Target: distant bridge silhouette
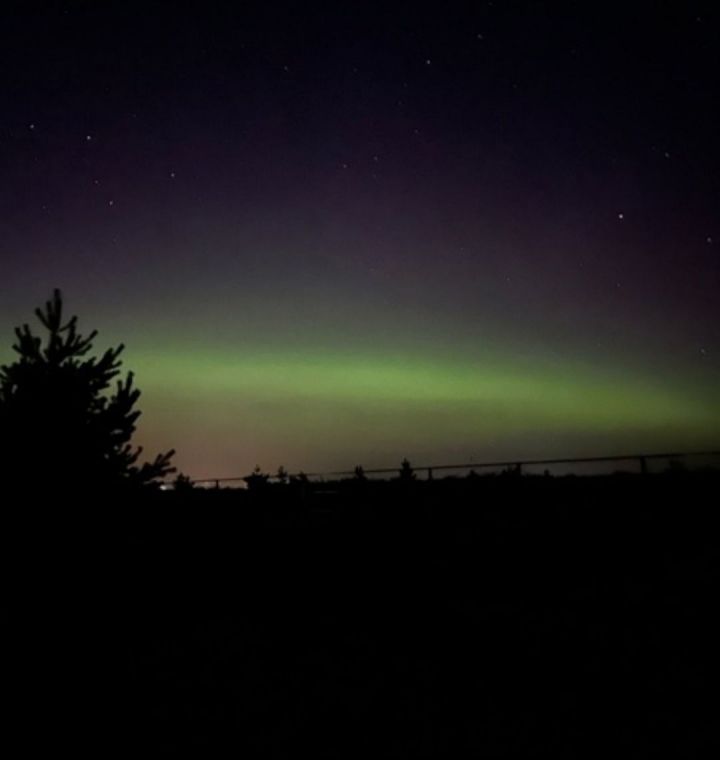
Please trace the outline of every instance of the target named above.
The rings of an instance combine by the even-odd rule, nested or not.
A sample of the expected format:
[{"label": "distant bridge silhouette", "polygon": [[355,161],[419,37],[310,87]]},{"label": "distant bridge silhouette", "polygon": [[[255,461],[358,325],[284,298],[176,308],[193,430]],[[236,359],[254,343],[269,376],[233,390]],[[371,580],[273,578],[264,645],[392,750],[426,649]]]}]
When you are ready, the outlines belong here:
[{"label": "distant bridge silhouette", "polygon": [[[605,456],[540,459],[515,459],[500,461],[476,462],[457,464],[445,464],[412,466],[413,473],[427,473],[427,479],[432,479],[435,472],[443,472],[463,470],[511,469],[518,474],[522,474],[524,467],[621,462],[637,463],[639,473],[648,473],[648,460],[666,460],[670,461],[685,460],[692,457],[720,457],[720,450],[709,451],[648,453]],[[287,473],[288,478],[304,477],[308,479],[320,480],[344,478],[351,478],[357,475],[356,469],[339,471]],[[232,476],[230,477],[192,479],[192,483],[198,485],[214,485],[219,488],[221,484],[244,482],[248,476]],[[365,476],[397,474],[401,468],[398,466],[370,469],[361,468]],[[277,476],[267,473],[269,480],[276,480]]]}]

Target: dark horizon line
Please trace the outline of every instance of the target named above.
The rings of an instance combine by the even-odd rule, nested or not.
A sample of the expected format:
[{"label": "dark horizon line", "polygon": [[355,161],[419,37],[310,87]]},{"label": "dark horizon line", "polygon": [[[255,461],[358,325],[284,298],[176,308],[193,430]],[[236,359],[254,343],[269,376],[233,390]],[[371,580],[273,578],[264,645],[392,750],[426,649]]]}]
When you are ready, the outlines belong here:
[{"label": "dark horizon line", "polygon": [[[603,456],[523,460],[519,459],[491,462],[479,462],[463,464],[423,465],[412,466],[413,471],[428,471],[460,469],[476,469],[502,467],[517,467],[539,465],[584,463],[637,460],[642,464],[643,460],[656,459],[683,458],[697,456],[720,456],[720,449],[707,451],[673,452]],[[356,476],[356,469],[350,470],[306,473],[302,471],[287,474],[288,478],[303,476],[310,478]],[[248,476],[234,476],[230,477],[191,479],[192,483],[212,483],[244,481]],[[362,469],[364,474],[386,474],[398,472],[398,466],[388,468]]]}]

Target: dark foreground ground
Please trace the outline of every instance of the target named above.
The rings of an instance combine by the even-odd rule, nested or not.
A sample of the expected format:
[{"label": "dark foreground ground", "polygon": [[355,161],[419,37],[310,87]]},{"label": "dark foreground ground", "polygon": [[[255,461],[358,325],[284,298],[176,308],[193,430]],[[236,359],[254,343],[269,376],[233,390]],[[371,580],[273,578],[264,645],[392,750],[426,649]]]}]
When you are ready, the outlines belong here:
[{"label": "dark foreground ground", "polygon": [[22,565],[16,546],[5,575],[17,598],[10,603],[9,681],[14,705],[8,713],[32,745],[37,735],[58,730],[56,746],[89,744],[100,757],[117,750],[134,756],[297,757],[306,750],[314,757],[606,757],[705,756],[716,742],[714,661],[718,644],[718,476],[710,473],[593,478],[484,478],[473,481],[322,487],[321,492],[293,487],[267,489],[264,493],[163,493],[143,504],[115,505],[69,524],[56,519],[48,550]]}]

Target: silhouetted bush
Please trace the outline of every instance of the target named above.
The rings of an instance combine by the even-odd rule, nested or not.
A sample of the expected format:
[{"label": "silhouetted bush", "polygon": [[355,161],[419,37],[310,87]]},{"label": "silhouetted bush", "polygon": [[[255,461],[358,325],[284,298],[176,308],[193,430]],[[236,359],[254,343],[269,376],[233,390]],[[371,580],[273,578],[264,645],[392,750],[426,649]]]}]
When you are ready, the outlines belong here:
[{"label": "silhouetted bush", "polygon": [[251,474],[243,478],[243,479],[247,485],[248,490],[255,491],[264,487],[267,485],[269,479],[269,475],[262,472],[261,468],[257,465]]},{"label": "silhouetted bush", "polygon": [[173,482],[173,486],[175,491],[179,493],[188,493],[194,489],[194,484],[191,478],[183,473],[179,473]]},{"label": "silhouetted bush", "polygon": [[401,463],[401,468],[399,471],[399,479],[403,482],[410,482],[414,480],[416,476],[413,470],[409,461],[405,458]]}]

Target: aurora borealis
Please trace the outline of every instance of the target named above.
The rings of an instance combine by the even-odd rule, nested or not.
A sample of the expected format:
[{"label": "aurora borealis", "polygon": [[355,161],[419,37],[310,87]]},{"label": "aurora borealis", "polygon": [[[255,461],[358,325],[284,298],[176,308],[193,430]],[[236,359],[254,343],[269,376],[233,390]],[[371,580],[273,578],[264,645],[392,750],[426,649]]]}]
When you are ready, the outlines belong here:
[{"label": "aurora borealis", "polygon": [[97,349],[125,342],[125,368],[135,371],[143,412],[136,440],[150,452],[175,447],[177,468],[197,478],[244,475],[254,467],[312,471],[395,465],[405,456],[418,463],[716,448],[720,442],[720,207],[718,12],[708,4],[606,4],[594,9],[535,3],[492,3],[421,10],[415,4],[327,6],[287,3],[240,7],[70,3],[14,6],[3,22],[0,154],[0,362],[11,358],[12,331],[58,286],[84,330],[98,329]]}]

